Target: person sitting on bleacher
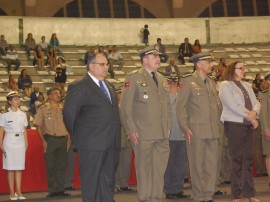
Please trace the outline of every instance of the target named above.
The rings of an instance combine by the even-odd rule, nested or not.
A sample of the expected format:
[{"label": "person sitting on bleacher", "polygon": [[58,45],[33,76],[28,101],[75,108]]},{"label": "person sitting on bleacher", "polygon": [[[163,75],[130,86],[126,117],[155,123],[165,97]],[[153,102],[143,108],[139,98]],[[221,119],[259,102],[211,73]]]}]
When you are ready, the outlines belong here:
[{"label": "person sitting on bleacher", "polygon": [[60,43],[56,35],[56,33],[53,33],[50,40],[49,47],[53,47],[55,51],[59,52],[59,53],[63,58],[64,56],[60,48]]},{"label": "person sitting on bleacher", "polygon": [[7,55],[6,54],[7,49],[8,51],[8,45],[6,39],[5,41],[5,36],[3,35],[1,35],[0,42],[0,51],[3,56]]},{"label": "person sitting on bleacher", "polygon": [[56,54],[54,48],[52,47],[50,47],[48,52],[47,53],[47,65],[51,65],[50,66],[51,71],[55,71],[57,62],[56,58]]},{"label": "person sitting on bleacher", "polygon": [[19,89],[17,83],[14,78],[12,74],[9,75],[8,85],[8,89],[12,91],[18,91]]},{"label": "person sitting on bleacher", "polygon": [[32,33],[28,33],[27,38],[25,40],[25,46],[28,58],[30,61],[30,51],[35,49],[36,47],[36,43],[34,38],[33,37]]},{"label": "person sitting on bleacher", "polygon": [[85,53],[84,58],[85,65],[86,65],[88,61],[88,57],[89,59],[94,53],[95,55],[95,49],[92,45],[89,50]]},{"label": "person sitting on bleacher", "polygon": [[113,49],[110,55],[109,56],[108,61],[109,59],[109,64],[110,68],[109,69],[113,71],[113,65],[118,65],[118,69],[121,70],[122,70],[124,64],[123,59],[123,58],[120,52],[118,51],[117,46],[116,47],[114,44]]},{"label": "person sitting on bleacher", "polygon": [[17,71],[19,69],[21,62],[19,61],[17,52],[14,48],[13,45],[10,45],[9,48],[8,52],[7,50],[6,59],[8,73],[11,69],[11,65],[15,65],[15,69],[13,70]]},{"label": "person sitting on bleacher", "polygon": [[30,95],[32,91],[32,81],[31,77],[27,74],[27,70],[26,69],[22,69],[21,73],[18,79],[18,83],[19,89],[23,90],[26,96],[29,97],[30,97]]},{"label": "person sitting on bleacher", "polygon": [[37,63],[38,66],[38,70],[40,71],[44,71],[45,70],[44,67],[44,52],[42,50],[41,45],[37,45],[35,50],[34,53],[34,58],[33,63],[34,67]]},{"label": "person sitting on bleacher", "polygon": [[33,91],[30,95],[30,113],[31,111],[32,115],[35,115],[36,113],[36,106],[35,102],[37,101],[39,96],[41,95],[43,96],[42,92],[40,92],[39,87],[35,86],[33,89]]},{"label": "person sitting on bleacher", "polygon": [[65,59],[63,57],[59,57],[57,61],[58,63],[58,65],[56,69],[55,82],[56,87],[61,90],[61,94],[64,94],[65,89],[63,88],[65,88],[65,84],[67,79],[66,70],[68,65],[66,63]]},{"label": "person sitting on bleacher", "polygon": [[109,56],[108,52],[105,52],[105,51],[103,46],[99,46],[99,53],[102,53],[107,59]]},{"label": "person sitting on bleacher", "polygon": [[193,54],[193,49],[190,43],[189,44],[189,39],[187,38],[185,38],[184,43],[180,43],[182,44],[180,45],[178,51],[179,49],[179,54],[178,59],[183,63],[181,64],[185,64],[184,56],[185,57],[191,57]]},{"label": "person sitting on bleacher", "polygon": [[39,45],[41,46],[42,52],[43,50],[46,54],[47,53],[48,45],[48,44],[45,40],[45,36],[42,36],[41,38],[41,42],[40,40]]}]

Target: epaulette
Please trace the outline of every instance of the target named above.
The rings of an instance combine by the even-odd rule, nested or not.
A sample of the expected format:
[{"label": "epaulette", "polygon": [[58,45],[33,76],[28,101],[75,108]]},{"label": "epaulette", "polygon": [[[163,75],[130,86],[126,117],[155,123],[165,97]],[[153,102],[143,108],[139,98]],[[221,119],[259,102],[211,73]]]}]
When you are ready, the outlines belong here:
[{"label": "epaulette", "polygon": [[185,78],[193,75],[189,73],[184,75],[180,76],[183,78]]},{"label": "epaulette", "polygon": [[47,107],[47,102],[44,102],[40,107],[39,105],[39,109],[44,108],[46,105]]},{"label": "epaulette", "polygon": [[212,75],[208,75],[208,77],[215,81],[218,79],[216,77]]},{"label": "epaulette", "polygon": [[265,89],[267,90],[264,90],[260,93],[264,93],[268,92],[269,89]]},{"label": "epaulette", "polygon": [[138,70],[134,70],[128,73],[126,74],[129,76],[134,74],[138,72]]}]

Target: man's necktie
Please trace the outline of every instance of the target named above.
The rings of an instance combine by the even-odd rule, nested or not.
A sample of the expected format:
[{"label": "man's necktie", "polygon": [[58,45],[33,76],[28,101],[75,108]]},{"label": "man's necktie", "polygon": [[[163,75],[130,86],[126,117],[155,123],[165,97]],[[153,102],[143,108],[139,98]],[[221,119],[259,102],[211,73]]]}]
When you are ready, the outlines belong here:
[{"label": "man's necktie", "polygon": [[158,86],[158,82],[154,72],[151,72],[152,76],[153,79],[156,85],[157,86]]},{"label": "man's necktie", "polygon": [[105,87],[104,86],[102,81],[100,79],[99,81],[100,89],[102,90],[106,97],[110,100],[110,97]]}]

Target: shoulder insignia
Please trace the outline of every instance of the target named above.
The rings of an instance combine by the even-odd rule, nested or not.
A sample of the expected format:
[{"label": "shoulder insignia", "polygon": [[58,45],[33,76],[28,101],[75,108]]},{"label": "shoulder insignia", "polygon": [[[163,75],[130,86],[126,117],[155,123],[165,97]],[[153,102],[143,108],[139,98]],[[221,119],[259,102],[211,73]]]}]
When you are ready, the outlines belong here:
[{"label": "shoulder insignia", "polygon": [[268,89],[264,90],[261,92],[264,93],[268,92]]},{"label": "shoulder insignia", "polygon": [[138,72],[138,70],[133,70],[135,71],[132,71],[126,74],[129,76],[134,74]]},{"label": "shoulder insignia", "polygon": [[189,74],[182,75],[181,77],[184,78],[191,76],[192,74],[189,73]]},{"label": "shoulder insignia", "polygon": [[208,75],[209,78],[215,81],[218,79],[216,77],[212,75]]},{"label": "shoulder insignia", "polygon": [[40,109],[45,107],[46,105],[47,107],[47,102],[45,102],[38,108]]}]

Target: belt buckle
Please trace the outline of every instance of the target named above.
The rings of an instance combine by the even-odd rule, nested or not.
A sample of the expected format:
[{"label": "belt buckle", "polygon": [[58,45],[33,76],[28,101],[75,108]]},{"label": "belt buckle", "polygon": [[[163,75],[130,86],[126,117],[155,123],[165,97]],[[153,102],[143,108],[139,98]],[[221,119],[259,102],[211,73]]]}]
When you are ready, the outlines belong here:
[{"label": "belt buckle", "polygon": [[19,134],[15,134],[16,137],[19,137]]}]

